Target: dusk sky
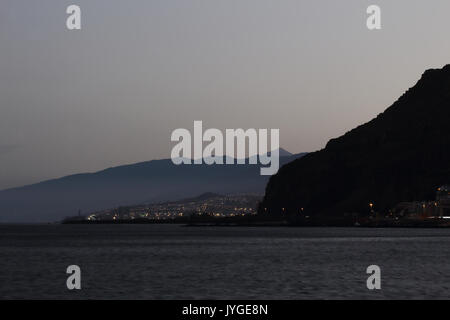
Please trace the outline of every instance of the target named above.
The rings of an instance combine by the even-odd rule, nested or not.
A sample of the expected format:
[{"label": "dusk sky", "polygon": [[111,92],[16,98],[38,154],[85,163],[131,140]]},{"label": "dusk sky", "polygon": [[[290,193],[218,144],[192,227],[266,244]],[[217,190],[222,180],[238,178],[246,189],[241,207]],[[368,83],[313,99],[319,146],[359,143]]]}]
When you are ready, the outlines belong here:
[{"label": "dusk sky", "polygon": [[[202,120],[205,128],[280,128],[280,146],[294,153],[322,149],[327,141],[371,119],[388,107],[419,79],[425,69],[442,67],[450,62],[449,20],[450,0],[394,0],[345,0],[205,0],[99,1],[0,0],[0,189],[23,185],[75,173],[95,171],[117,165],[169,157],[174,144],[170,140],[171,132],[178,127],[193,130],[193,120]],[[66,8],[71,4],[80,5],[82,12],[82,30],[69,32],[66,27]],[[369,31],[366,26],[366,7],[375,3],[382,8],[382,30]]]}]

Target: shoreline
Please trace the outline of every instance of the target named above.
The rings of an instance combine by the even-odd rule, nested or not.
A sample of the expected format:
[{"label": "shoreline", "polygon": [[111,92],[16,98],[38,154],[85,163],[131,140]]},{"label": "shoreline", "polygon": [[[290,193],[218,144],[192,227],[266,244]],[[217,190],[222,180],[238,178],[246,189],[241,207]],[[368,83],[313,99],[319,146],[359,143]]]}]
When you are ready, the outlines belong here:
[{"label": "shoreline", "polygon": [[83,220],[68,220],[59,222],[59,224],[97,225],[104,225],[143,224],[152,224],[156,225],[161,224],[168,225],[166,224],[178,225],[188,227],[277,227],[300,228],[328,227],[333,228],[339,227],[352,228],[430,228],[443,229],[450,228],[450,222],[442,219],[424,220],[382,221],[353,222],[344,220],[338,221],[326,221],[294,222],[286,220],[258,221],[185,221],[163,220],[148,220],[144,219],[140,220],[99,220],[95,221]]}]

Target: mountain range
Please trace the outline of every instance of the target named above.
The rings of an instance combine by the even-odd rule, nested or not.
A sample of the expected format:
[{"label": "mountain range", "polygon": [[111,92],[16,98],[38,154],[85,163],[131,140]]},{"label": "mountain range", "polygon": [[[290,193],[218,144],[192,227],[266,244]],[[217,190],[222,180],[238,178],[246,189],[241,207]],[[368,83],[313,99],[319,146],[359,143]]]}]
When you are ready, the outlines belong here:
[{"label": "mountain range", "polygon": [[[17,188],[0,191],[0,222],[46,222],[59,221],[68,216],[76,215],[79,210],[84,213],[113,207],[165,201],[171,201],[194,196],[207,192],[212,192],[221,194],[252,193],[263,193],[269,177],[260,175],[260,166],[247,164],[239,165],[174,165],[170,159],[162,159],[115,167],[93,173],[87,173],[72,175]],[[298,154],[294,155],[280,148],[280,166],[296,159],[305,154]]]}]

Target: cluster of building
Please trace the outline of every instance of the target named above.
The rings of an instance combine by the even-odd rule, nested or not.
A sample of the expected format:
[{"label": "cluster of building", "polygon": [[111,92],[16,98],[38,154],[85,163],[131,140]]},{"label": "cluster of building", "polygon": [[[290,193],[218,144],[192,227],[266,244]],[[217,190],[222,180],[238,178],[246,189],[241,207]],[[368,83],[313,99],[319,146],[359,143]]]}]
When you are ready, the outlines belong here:
[{"label": "cluster of building", "polygon": [[446,186],[439,187],[436,192],[436,197],[434,201],[424,201],[404,202],[400,203],[395,207],[393,211],[397,216],[415,218],[421,218],[425,219],[430,218],[437,218],[450,219],[450,185],[444,185]]},{"label": "cluster of building", "polygon": [[206,194],[195,198],[178,201],[144,205],[121,207],[95,212],[88,215],[86,219],[90,221],[123,220],[145,219],[154,220],[167,220],[194,215],[205,215],[219,217],[229,217],[241,215],[255,215],[258,202],[262,199],[260,195],[250,194],[228,195]]}]

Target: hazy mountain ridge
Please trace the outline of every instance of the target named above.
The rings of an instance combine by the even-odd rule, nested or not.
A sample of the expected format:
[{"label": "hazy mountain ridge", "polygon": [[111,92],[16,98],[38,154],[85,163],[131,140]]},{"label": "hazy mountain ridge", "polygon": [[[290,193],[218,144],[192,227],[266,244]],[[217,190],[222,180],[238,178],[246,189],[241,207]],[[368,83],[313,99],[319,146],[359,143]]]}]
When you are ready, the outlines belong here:
[{"label": "hazy mountain ridge", "polygon": [[[260,165],[174,165],[170,159],[155,160],[109,168],[98,172],[77,174],[45,181],[27,186],[0,191],[0,222],[27,222],[58,221],[67,216],[75,215],[80,209],[84,212],[145,202],[171,201],[195,196],[207,192],[222,194],[233,193],[262,193],[269,177],[260,175]],[[280,166],[304,155],[299,154],[286,157],[280,157]]]}]

